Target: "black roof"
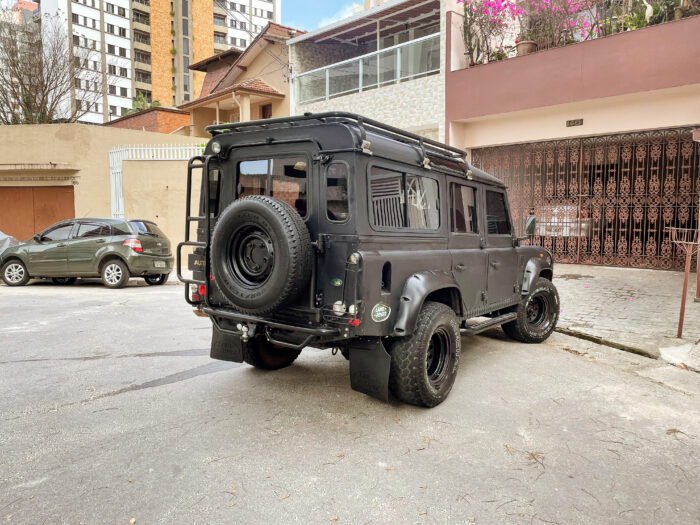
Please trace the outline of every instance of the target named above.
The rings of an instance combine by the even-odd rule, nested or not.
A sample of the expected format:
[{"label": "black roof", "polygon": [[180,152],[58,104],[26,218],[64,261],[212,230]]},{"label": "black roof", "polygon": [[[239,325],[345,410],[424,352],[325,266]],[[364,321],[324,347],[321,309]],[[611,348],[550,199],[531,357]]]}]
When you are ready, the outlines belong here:
[{"label": "black roof", "polygon": [[456,174],[461,174],[467,178],[502,187],[505,187],[502,181],[468,164],[466,160],[466,152],[457,148],[356,114],[344,112],[326,112],[313,114],[309,113],[303,115],[208,126],[206,130],[214,136],[251,132],[267,132],[275,130],[289,130],[293,128],[306,128],[332,124],[338,124],[354,130],[358,140],[354,146],[360,151],[367,141],[369,148],[373,151],[378,148],[396,149],[397,142],[415,155],[418,164],[428,158],[431,166]]}]

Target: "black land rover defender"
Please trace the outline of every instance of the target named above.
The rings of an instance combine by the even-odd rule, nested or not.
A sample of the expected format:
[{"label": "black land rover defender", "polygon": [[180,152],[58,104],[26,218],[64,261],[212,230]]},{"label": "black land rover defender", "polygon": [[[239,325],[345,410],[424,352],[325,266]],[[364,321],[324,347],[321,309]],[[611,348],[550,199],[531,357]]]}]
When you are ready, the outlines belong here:
[{"label": "black land rover defender", "polygon": [[[542,342],[552,333],[559,315],[559,297],[552,283],[552,254],[537,246],[523,246],[513,230],[504,183],[468,164],[463,151],[354,114],[333,112],[207,127],[212,136],[203,155],[191,159],[188,169],[186,240],[178,246],[178,278],[187,284],[186,299],[199,315],[209,316],[213,324],[211,358],[247,363],[268,370],[289,366],[306,346],[339,350],[350,362],[351,388],[387,401],[390,390],[401,401],[431,407],[443,402],[451,390],[458,368],[462,335],[472,335],[499,325],[511,338],[530,343]],[[200,208],[196,216],[190,212],[194,170],[201,170]],[[195,247],[188,257],[193,279],[182,278],[182,247]],[[197,240],[190,240],[190,226],[196,225]],[[532,219],[525,230],[535,228]]]}]

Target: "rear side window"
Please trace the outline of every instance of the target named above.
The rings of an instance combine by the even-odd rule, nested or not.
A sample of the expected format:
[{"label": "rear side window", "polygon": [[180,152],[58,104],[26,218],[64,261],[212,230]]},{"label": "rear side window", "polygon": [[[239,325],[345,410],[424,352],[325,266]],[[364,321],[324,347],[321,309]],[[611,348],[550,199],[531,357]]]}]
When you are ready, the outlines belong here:
[{"label": "rear side window", "polygon": [[439,213],[439,205],[438,182],[430,178],[402,173],[373,166],[370,177],[371,201],[373,220],[373,224],[378,227],[437,230],[440,224]]},{"label": "rear side window", "polygon": [[242,161],[238,163],[238,182],[236,190],[237,198],[253,195],[266,195],[277,198],[289,204],[297,210],[302,217],[307,214],[307,172],[308,168],[305,156],[290,156],[264,159]]},{"label": "rear side window", "polygon": [[132,235],[132,233],[126,223],[117,223],[112,225],[112,233],[114,236],[125,235]]},{"label": "rear side window", "polygon": [[72,222],[71,224],[66,224],[55,227],[42,234],[42,239],[48,241],[56,241],[65,240],[69,238],[73,226]]},{"label": "rear side window", "polygon": [[487,232],[491,235],[506,235],[511,233],[510,223],[505,202],[505,196],[502,192],[486,191]]},{"label": "rear side window", "polygon": [[475,188],[469,186],[458,184],[452,184],[452,231],[456,233],[478,233],[476,202],[476,192]]},{"label": "rear side window", "polygon": [[129,223],[136,233],[142,235],[148,235],[165,238],[165,234],[160,230],[156,224],[149,221],[129,221]]},{"label": "rear side window", "polygon": [[343,222],[347,220],[349,212],[348,195],[348,176],[347,165],[343,163],[334,163],[329,165],[327,169],[326,186],[326,198],[327,216],[329,220],[336,222]]},{"label": "rear side window", "polygon": [[77,238],[103,237],[111,235],[111,230],[110,226],[105,224],[87,223],[80,223],[77,234]]}]

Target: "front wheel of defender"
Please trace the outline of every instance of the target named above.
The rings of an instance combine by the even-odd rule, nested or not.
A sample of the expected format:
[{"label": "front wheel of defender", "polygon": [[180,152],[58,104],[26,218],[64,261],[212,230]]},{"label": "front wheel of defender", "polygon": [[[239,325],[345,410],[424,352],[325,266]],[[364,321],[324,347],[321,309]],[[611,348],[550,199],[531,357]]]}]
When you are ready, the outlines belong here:
[{"label": "front wheel of defender", "polygon": [[453,310],[444,304],[426,301],[419,315],[415,330],[410,336],[395,339],[391,345],[390,388],[395,397],[406,403],[428,407],[434,407],[446,399],[455,381],[458,368],[461,346],[461,338],[457,318]]},{"label": "front wheel of defender", "polygon": [[290,366],[299,355],[301,350],[296,350],[272,344],[263,336],[256,336],[249,341],[244,347],[244,361],[249,364],[257,368],[267,370],[276,370]]},{"label": "front wheel of defender", "polygon": [[525,299],[519,303],[515,310],[517,315],[515,320],[502,325],[503,330],[507,336],[518,341],[529,343],[540,343],[547,339],[555,328],[559,316],[560,306],[558,292],[552,282],[545,278],[539,277],[533,283],[529,293]]}]

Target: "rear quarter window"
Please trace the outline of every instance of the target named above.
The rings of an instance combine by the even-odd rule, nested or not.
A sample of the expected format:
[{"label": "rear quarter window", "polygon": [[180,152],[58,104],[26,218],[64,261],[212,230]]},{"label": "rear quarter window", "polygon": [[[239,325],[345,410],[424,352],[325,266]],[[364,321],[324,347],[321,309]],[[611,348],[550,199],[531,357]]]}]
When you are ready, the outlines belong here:
[{"label": "rear quarter window", "polygon": [[414,230],[438,230],[440,226],[439,195],[439,186],[437,180],[427,177],[409,174],[373,166],[370,172],[370,191],[371,209],[373,225],[381,229],[392,228],[400,228]]},{"label": "rear quarter window", "polygon": [[150,235],[165,238],[165,234],[159,229],[157,225],[151,222],[147,221],[130,221],[129,223],[134,230],[137,234],[146,235]]}]

